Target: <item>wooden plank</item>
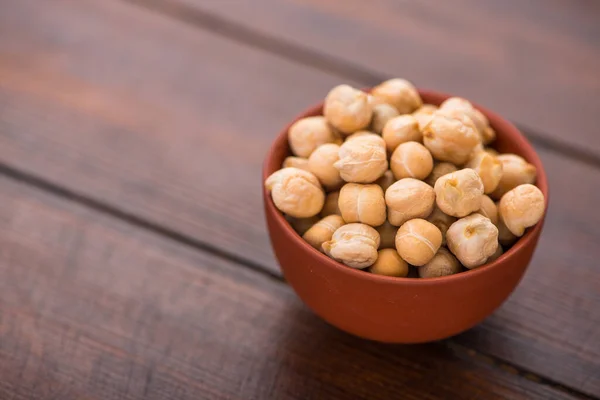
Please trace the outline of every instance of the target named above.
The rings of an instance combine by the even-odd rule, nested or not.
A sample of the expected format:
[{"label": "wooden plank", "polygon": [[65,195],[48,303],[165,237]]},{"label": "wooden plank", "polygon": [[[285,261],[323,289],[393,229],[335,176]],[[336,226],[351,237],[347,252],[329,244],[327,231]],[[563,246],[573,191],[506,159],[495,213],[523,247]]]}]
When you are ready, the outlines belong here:
[{"label": "wooden plank", "polygon": [[0,177],[0,217],[4,228],[0,234],[0,397],[4,399],[203,399],[294,399],[323,398],[390,399],[401,393],[404,399],[470,399],[483,396],[487,399],[575,399],[567,394],[488,365],[463,352],[438,344],[423,346],[387,346],[356,339],[327,326],[303,308],[283,283],[151,234],[127,224],[15,182]]},{"label": "wooden plank", "polygon": [[[50,6],[30,0],[22,0],[0,14],[0,161],[100,202],[268,268],[276,273],[264,226],[260,195],[260,167],[264,153],[280,126],[307,105],[317,100],[341,78],[306,68],[118,2],[56,1]],[[599,277],[595,265],[600,253],[595,243],[600,234],[600,215],[592,212],[600,199],[600,177],[592,167],[540,150],[547,167],[553,199],[545,230],[528,276],[506,305],[483,325],[466,335],[463,344],[473,341],[481,352],[494,354],[514,364],[590,394],[599,394],[600,342],[596,328],[600,319]]]}]

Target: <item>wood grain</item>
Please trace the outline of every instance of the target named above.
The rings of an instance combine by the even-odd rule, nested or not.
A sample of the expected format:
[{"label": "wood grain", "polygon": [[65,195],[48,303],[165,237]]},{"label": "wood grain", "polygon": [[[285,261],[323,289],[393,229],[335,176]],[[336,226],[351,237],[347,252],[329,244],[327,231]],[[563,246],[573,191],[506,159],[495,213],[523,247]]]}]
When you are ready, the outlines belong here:
[{"label": "wood grain", "polygon": [[325,325],[301,306],[288,287],[265,276],[145,232],[130,225],[0,177],[0,218],[3,228],[0,232],[0,397],[4,399],[258,399],[391,399],[402,393],[403,399],[471,399],[482,396],[488,399],[570,399],[574,397],[481,362],[465,352],[446,347],[443,343],[424,346],[386,346],[356,339]]},{"label": "wood grain", "polygon": [[[260,164],[268,146],[280,127],[301,109],[319,99],[332,86],[345,79],[305,67],[182,24],[146,10],[117,2],[61,0],[49,4],[26,0],[4,7],[0,17],[0,161],[86,197],[236,256],[277,272],[264,226],[260,196]],[[593,212],[600,200],[600,177],[594,168],[546,151],[539,151],[547,167],[552,197],[546,228],[530,270],[522,284],[503,308],[486,322],[457,340],[485,353],[492,354],[569,387],[600,397],[600,306],[600,278],[595,264],[600,255],[596,242],[600,234],[600,215]]]}]

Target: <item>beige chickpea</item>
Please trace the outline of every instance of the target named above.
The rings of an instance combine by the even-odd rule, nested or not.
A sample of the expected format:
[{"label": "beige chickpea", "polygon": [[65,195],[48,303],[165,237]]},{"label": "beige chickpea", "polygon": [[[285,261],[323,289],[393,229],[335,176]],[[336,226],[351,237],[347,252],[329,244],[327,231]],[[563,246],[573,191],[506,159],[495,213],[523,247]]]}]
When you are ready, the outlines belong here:
[{"label": "beige chickpea", "polygon": [[544,196],[540,189],[531,184],[522,184],[511,190],[502,196],[499,205],[499,212],[504,223],[511,233],[519,237],[523,235],[526,228],[530,227],[538,223],[542,219],[545,209],[545,201]]},{"label": "beige chickpea", "polygon": [[487,145],[488,144],[492,142],[496,139],[496,133],[494,129],[490,126],[487,126],[481,134],[482,142]]},{"label": "beige chickpea", "polygon": [[327,194],[325,200],[324,205],[320,214],[323,218],[329,215],[337,215],[341,216],[341,212],[338,205],[339,196],[340,192],[338,191],[334,191]]},{"label": "beige chickpea", "polygon": [[310,172],[308,168],[308,159],[306,158],[298,157],[294,156],[290,156],[285,158],[283,163],[282,164],[282,168],[286,168],[291,167],[298,168]]},{"label": "beige chickpea", "polygon": [[341,132],[347,134],[366,128],[370,123],[373,112],[373,106],[368,100],[367,94],[360,90],[347,85],[339,85],[332,89],[328,94],[325,99],[323,110],[323,114],[328,122],[335,128]]},{"label": "beige chickpea", "polygon": [[404,223],[398,230],[395,241],[397,251],[402,258],[409,263],[416,266],[422,266],[429,262],[439,250],[442,240],[442,236],[440,230],[434,225],[426,220],[425,219],[412,219]]},{"label": "beige chickpea", "polygon": [[435,183],[440,177],[453,172],[456,172],[458,169],[454,164],[446,162],[438,162],[434,164],[431,174],[425,179],[426,183],[433,187]]},{"label": "beige chickpea", "polygon": [[288,133],[288,139],[291,150],[294,155],[301,157],[308,158],[313,151],[319,146],[326,143],[341,143],[341,139],[330,127],[324,117],[320,116],[313,116],[300,119],[290,126]]},{"label": "beige chickpea", "polygon": [[391,119],[398,116],[399,114],[395,107],[389,104],[384,103],[378,104],[373,107],[373,114],[370,127],[372,131],[380,135],[381,135],[385,125]]},{"label": "beige chickpea", "polygon": [[483,184],[478,174],[472,169],[466,168],[440,177],[436,182],[434,186],[437,206],[446,214],[456,217],[463,217],[481,208],[481,199],[483,195]]},{"label": "beige chickpea", "polygon": [[346,137],[345,142],[349,141],[360,137],[365,138],[363,137],[368,137],[373,140],[378,142],[385,146],[385,142],[382,137],[378,135],[373,132],[365,130],[361,130],[354,133]]},{"label": "beige chickpea", "polygon": [[458,97],[452,97],[443,102],[440,106],[440,110],[449,111],[459,111],[465,114],[474,124],[481,139],[484,144],[490,143],[495,137],[495,132],[489,130],[489,122],[483,113],[476,109],[468,100]]},{"label": "beige chickpea", "polygon": [[396,182],[389,187],[385,193],[385,199],[388,210],[388,220],[392,225],[399,226],[403,224],[407,221],[414,218],[427,218],[433,210],[435,202],[435,194],[432,187],[421,181],[411,178],[405,178]]},{"label": "beige chickpea", "polygon": [[400,115],[389,120],[383,129],[382,134],[388,152],[391,153],[401,144],[409,141],[422,142],[422,135],[416,118],[411,115]]},{"label": "beige chickpea", "polygon": [[375,228],[380,235],[380,249],[387,248],[395,248],[395,238],[398,228],[398,227],[391,225],[387,220],[385,223]]},{"label": "beige chickpea", "polygon": [[434,113],[438,110],[438,107],[430,104],[424,104],[424,105],[412,113],[413,117],[417,120],[419,130],[422,131],[432,118]]},{"label": "beige chickpea", "polygon": [[[502,220],[500,213],[498,215],[498,222],[497,226],[498,230],[498,239],[499,243],[503,246],[508,247],[515,243],[518,237],[513,234],[507,227]],[[498,202],[497,205],[498,207]]]},{"label": "beige chickpea", "polygon": [[403,79],[396,78],[385,81],[378,85],[371,91],[371,95],[380,102],[387,103],[395,107],[400,114],[409,114],[421,107],[422,103],[421,97],[415,87],[409,82]]},{"label": "beige chickpea", "polygon": [[489,219],[494,225],[498,226],[498,207],[490,197],[486,195],[483,195],[481,201],[481,206],[477,213]]},{"label": "beige chickpea", "polygon": [[458,219],[454,217],[446,214],[439,209],[439,207],[435,206],[431,214],[427,217],[427,221],[428,221],[435,225],[440,231],[442,235],[442,245],[446,245],[446,235],[448,228]]},{"label": "beige chickpea", "polygon": [[391,170],[387,170],[375,183],[381,186],[384,192],[396,181]]},{"label": "beige chickpea", "polygon": [[413,112],[412,114],[415,115],[421,114],[426,115],[432,115],[439,109],[437,106],[430,104],[423,104],[423,105]]},{"label": "beige chickpea", "polygon": [[491,147],[486,147],[485,146],[484,151],[490,154],[491,155],[496,157],[500,155],[500,153],[498,151]]},{"label": "beige chickpea", "polygon": [[347,183],[341,188],[338,204],[344,220],[349,223],[358,222],[373,226],[378,226],[383,224],[386,219],[386,207],[383,190],[378,184],[365,184]]},{"label": "beige chickpea", "polygon": [[319,221],[319,217],[315,216],[306,218],[296,218],[286,215],[285,217],[286,219],[297,233],[301,236],[312,226]]},{"label": "beige chickpea", "polygon": [[354,223],[350,223],[341,227],[335,231],[330,241],[323,243],[322,248],[326,254],[337,261],[341,262],[350,267],[355,268],[365,268],[374,264],[378,256],[378,249],[380,242],[379,234],[375,229],[366,224]]},{"label": "beige chickpea", "polygon": [[406,277],[409,272],[409,265],[400,257],[395,249],[387,248],[378,251],[378,257],[375,263],[369,268],[369,272],[379,275],[398,277]]},{"label": "beige chickpea", "polygon": [[309,157],[308,162],[309,171],[313,173],[319,180],[326,190],[335,190],[340,188],[344,183],[341,177],[338,169],[334,167],[334,163],[339,160],[339,153],[340,145],[329,143],[317,147]]},{"label": "beige chickpea", "polygon": [[344,220],[339,215],[330,215],[320,220],[303,234],[303,239],[307,241],[311,246],[320,251],[322,251],[322,244],[327,241],[331,240],[334,232],[339,228],[345,224]]},{"label": "beige chickpea", "polygon": [[420,278],[431,278],[452,275],[461,272],[461,265],[453,254],[445,248],[441,247],[432,259],[426,264],[418,268],[417,269]]},{"label": "beige chickpea", "polygon": [[502,164],[503,171],[501,179],[496,189],[489,195],[498,201],[505,193],[521,184],[531,184],[535,183],[537,172],[535,167],[520,156],[513,154],[502,154],[496,157]]},{"label": "beige chickpea", "polygon": [[293,217],[300,218],[305,218],[317,215],[321,211],[326,197],[318,179],[312,173],[296,168],[289,167],[279,170],[270,175],[265,182],[266,189],[271,192],[272,199],[276,207],[281,211]]},{"label": "beige chickpea", "polygon": [[466,168],[470,168],[476,171],[481,178],[484,188],[484,193],[492,193],[498,186],[502,177],[503,171],[502,163],[494,156],[485,151],[481,151],[475,155],[465,166]]},{"label": "beige chickpea", "polygon": [[415,142],[406,142],[399,145],[394,151],[390,160],[390,167],[396,179],[409,178],[424,179],[432,172],[433,166],[433,159],[430,152],[422,144]]},{"label": "beige chickpea", "polygon": [[466,268],[472,269],[482,265],[496,252],[498,244],[498,228],[488,219],[479,214],[472,214],[453,223],[448,230],[446,235],[448,247],[450,250]]},{"label": "beige chickpea", "polygon": [[501,246],[499,244],[496,251],[496,252],[489,257],[486,262],[486,264],[488,264],[494,261],[500,257],[503,253],[503,250]]},{"label": "beige chickpea", "polygon": [[450,162],[459,165],[466,163],[475,148],[480,142],[480,138],[473,125],[466,122],[466,121],[446,116],[438,111],[423,129],[423,143],[437,160]]},{"label": "beige chickpea", "polygon": [[360,137],[344,142],[340,148],[339,153],[339,159],[333,166],[340,171],[340,175],[344,181],[358,183],[372,183],[381,177],[388,168],[388,164],[386,151],[380,137],[376,138],[366,134],[364,137]]}]

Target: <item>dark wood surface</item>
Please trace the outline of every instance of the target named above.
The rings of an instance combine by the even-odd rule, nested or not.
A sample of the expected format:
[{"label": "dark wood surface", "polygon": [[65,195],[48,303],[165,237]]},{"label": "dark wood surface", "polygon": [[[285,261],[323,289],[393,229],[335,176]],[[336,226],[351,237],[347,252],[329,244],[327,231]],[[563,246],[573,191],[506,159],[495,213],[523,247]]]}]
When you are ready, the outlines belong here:
[{"label": "dark wood surface", "polygon": [[[282,398],[316,398],[318,392],[334,398],[388,398],[401,390],[409,398],[563,398],[600,397],[600,285],[599,260],[600,214],[594,212],[600,201],[600,171],[593,159],[577,159],[553,144],[557,132],[502,109],[506,94],[481,101],[536,129],[534,136],[550,178],[551,202],[546,227],[528,274],[509,301],[483,324],[447,342],[417,347],[382,346],[354,339],[327,327],[310,314],[281,282],[261,215],[260,166],[268,145],[282,125],[341,81],[361,85],[369,78],[324,66],[317,60],[293,58],[294,49],[266,49],[218,29],[176,2],[125,3],[118,1],[73,0],[5,2],[0,19],[0,172],[24,183],[1,180],[4,209],[0,212],[7,228],[3,234],[0,303],[0,378],[0,398],[50,398],[52,392],[74,398],[144,398],[184,398],[263,398],[276,392]],[[321,18],[354,18],[367,25],[374,22],[357,5],[335,12],[312,3],[286,2],[264,14],[262,27],[254,26],[259,18],[248,18],[254,30],[277,29],[276,12],[295,12],[297,25],[316,17],[318,29],[327,29]],[[582,115],[577,89],[541,81],[535,83],[572,99],[564,115],[577,120],[575,127],[592,127],[593,98]],[[590,46],[582,32],[595,33],[574,5],[571,14],[582,26],[558,29],[578,46]],[[578,129],[559,139],[578,144],[583,137],[594,150],[593,130]],[[189,5],[221,14],[231,2],[194,3]],[[390,24],[386,36],[417,35],[420,26],[396,32]],[[397,59],[384,50],[375,53],[378,66]],[[534,110],[538,102],[518,94],[521,109]],[[493,4],[476,6],[493,25]],[[561,47],[548,45],[537,50],[551,59]],[[545,27],[554,7],[567,7],[555,2],[539,17]],[[507,53],[523,51],[519,43],[505,42]],[[479,83],[461,80],[464,90],[480,90]],[[474,50],[470,56],[485,64],[485,53]],[[293,26],[307,38],[319,31]],[[279,37],[292,43],[296,40],[283,31]],[[440,74],[439,82],[459,84]],[[331,24],[330,29],[343,32],[343,25]],[[325,350],[326,363],[314,358]],[[261,0],[255,6],[268,8],[269,1]],[[572,74],[581,70],[565,63]],[[551,103],[552,119],[559,105]],[[599,53],[591,51],[591,65]],[[407,71],[422,72],[407,64]],[[544,58],[537,54],[532,66]]]}]

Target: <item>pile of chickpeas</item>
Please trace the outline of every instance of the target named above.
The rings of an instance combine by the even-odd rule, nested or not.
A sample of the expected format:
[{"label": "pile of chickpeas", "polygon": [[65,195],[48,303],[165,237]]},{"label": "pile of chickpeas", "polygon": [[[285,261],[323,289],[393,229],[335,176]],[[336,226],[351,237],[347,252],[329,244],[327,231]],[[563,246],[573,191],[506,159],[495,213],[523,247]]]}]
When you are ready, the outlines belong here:
[{"label": "pile of chickpeas", "polygon": [[375,87],[369,94],[348,85],[339,85],[330,91],[324,101],[323,115],[303,118],[295,122],[288,131],[289,146],[293,155],[285,159],[281,169],[269,176],[265,183],[277,208],[284,213],[295,230],[313,247],[349,267],[389,276],[406,277],[413,266],[421,278],[440,277],[479,267],[496,259],[543,216],[545,204],[543,193],[535,186],[536,168],[517,154],[500,154],[489,146],[495,140],[495,132],[484,115],[467,100],[457,97],[448,98],[439,107],[424,103],[412,83],[402,79],[391,79]]}]

